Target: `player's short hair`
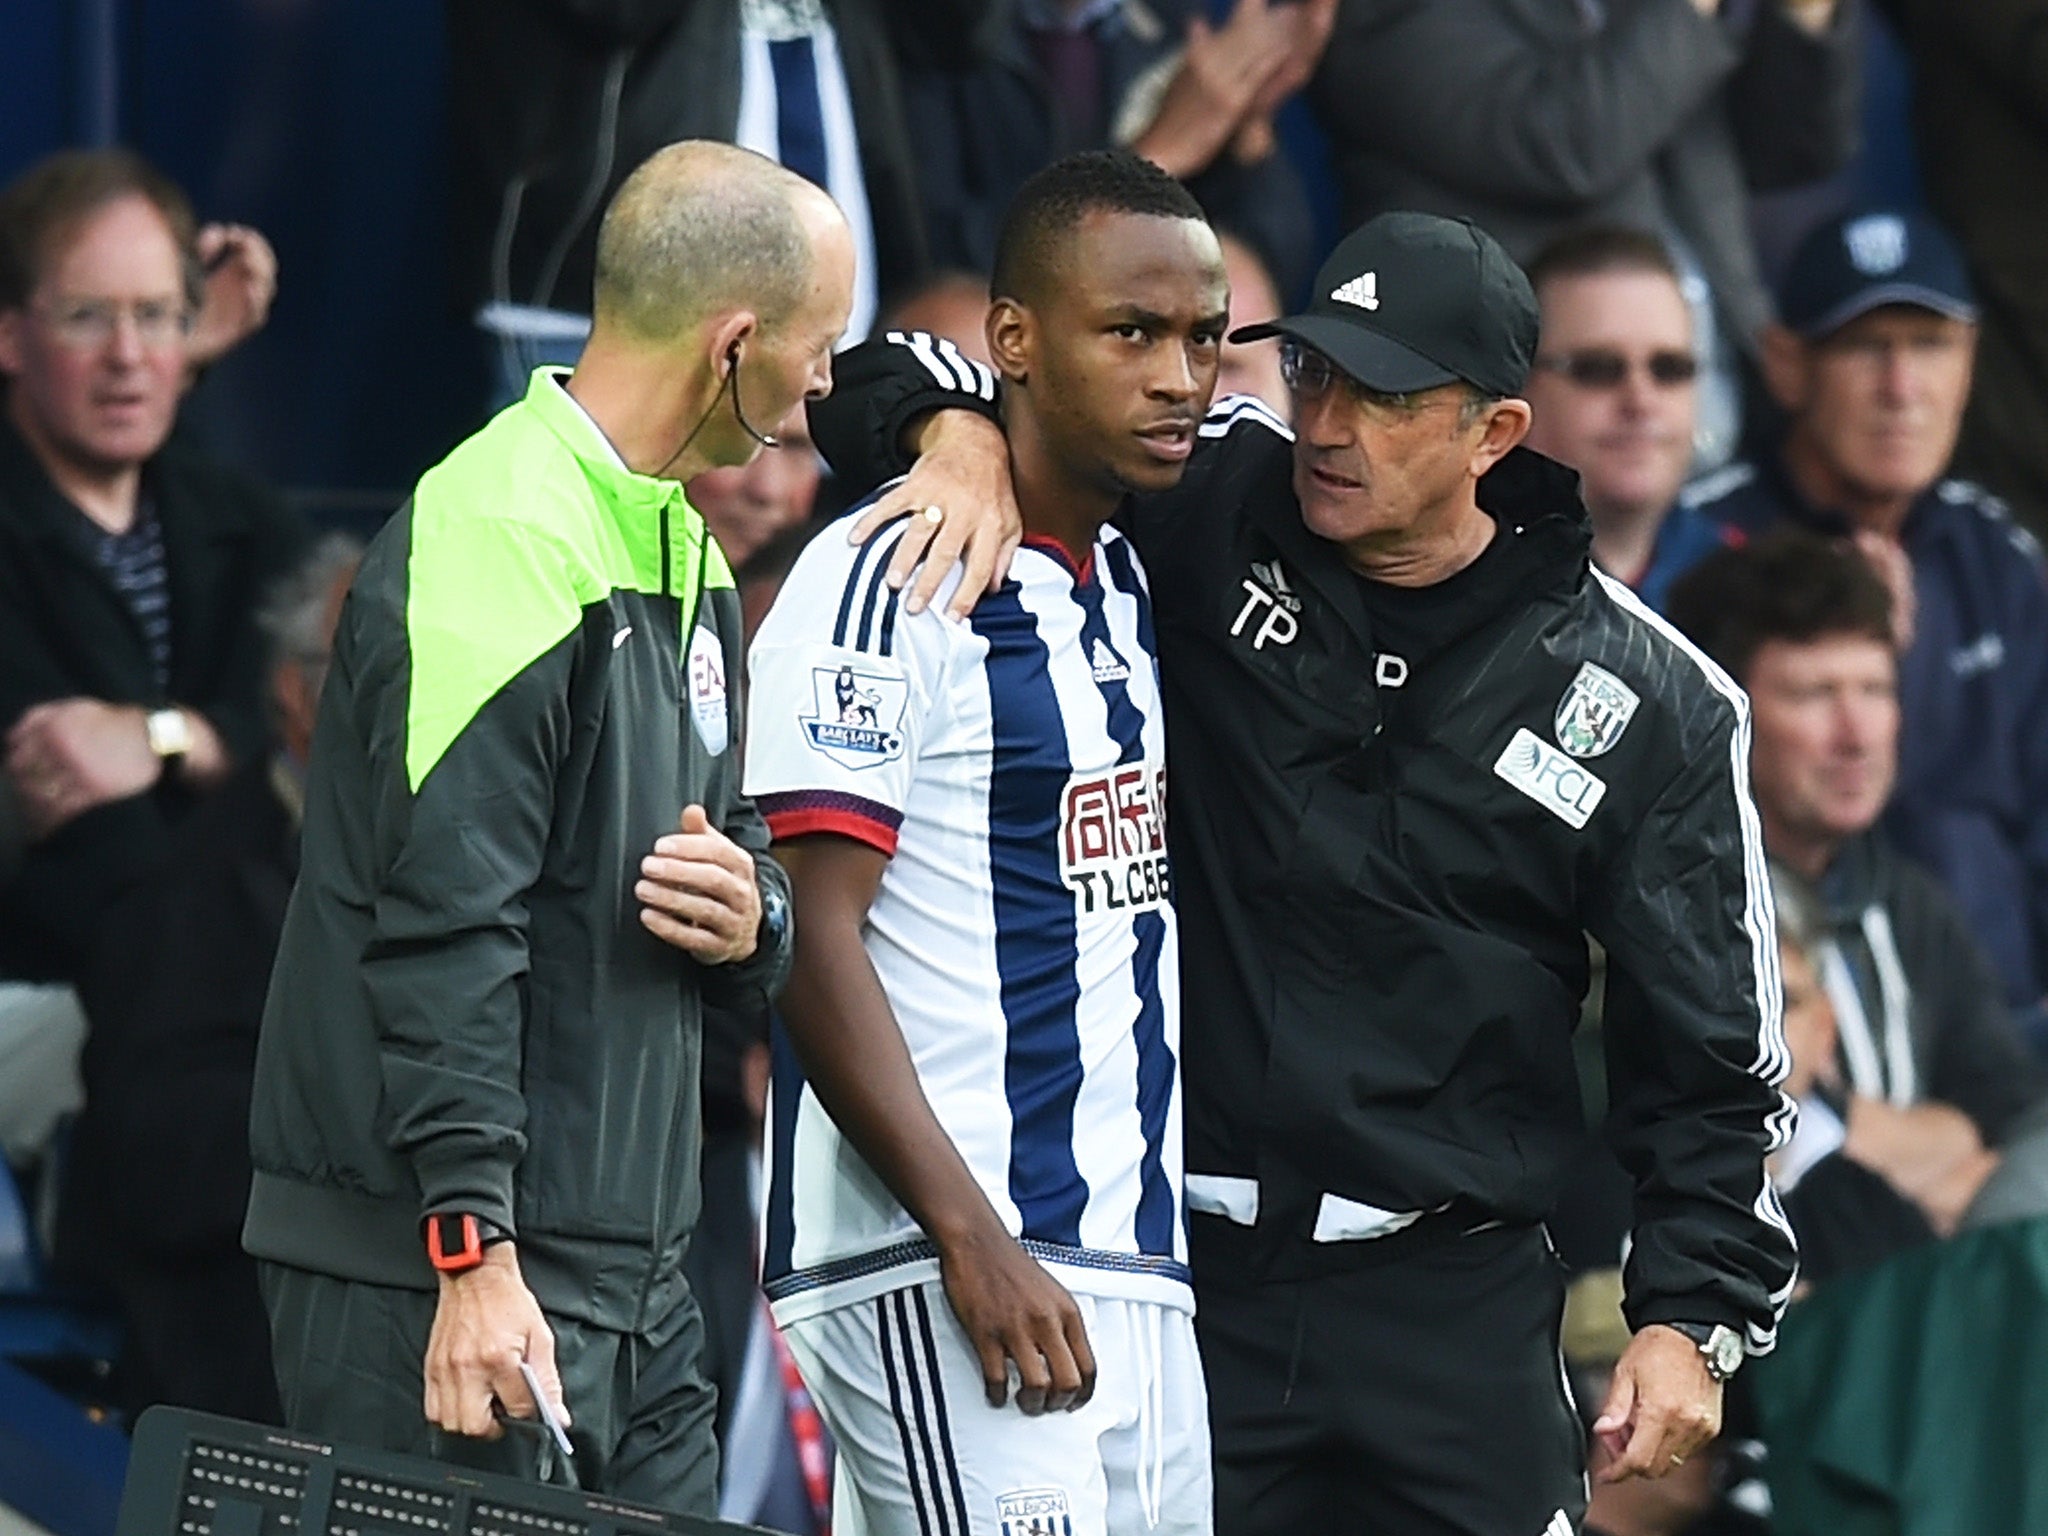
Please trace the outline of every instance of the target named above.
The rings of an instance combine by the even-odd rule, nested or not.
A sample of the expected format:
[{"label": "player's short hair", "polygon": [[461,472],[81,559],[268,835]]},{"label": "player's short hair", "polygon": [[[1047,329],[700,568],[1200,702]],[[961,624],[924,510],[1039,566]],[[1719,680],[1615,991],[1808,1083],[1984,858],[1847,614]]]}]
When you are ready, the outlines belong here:
[{"label": "player's short hair", "polygon": [[1884,580],[1852,545],[1786,526],[1740,547],[1717,549],[1675,583],[1665,604],[1668,618],[1739,682],[1744,682],[1758,649],[1770,641],[1802,644],[1844,636],[1865,637],[1890,647],[1894,637],[1892,599]]},{"label": "player's short hair", "polygon": [[27,303],[50,265],[86,220],[113,202],[136,196],[150,203],[165,221],[179,256],[181,285],[186,303],[196,310],[203,296],[204,278],[197,255],[197,224],[190,202],[180,188],[141,156],[124,148],[62,150],[37,162],[0,191],[0,309],[20,308]]},{"label": "player's short hair", "polygon": [[687,140],[654,152],[618,189],[601,223],[596,251],[593,312],[598,322],[645,341],[662,342],[682,336],[702,317],[735,307],[752,308],[768,326],[785,318],[803,300],[812,279],[813,250],[795,202],[811,185],[765,157],[732,145]]},{"label": "player's short hair", "polygon": [[1660,275],[1682,287],[1680,271],[1666,243],[1655,234],[1633,226],[1614,224],[1589,224],[1570,229],[1545,244],[1525,268],[1532,287],[1540,296],[1545,284],[1558,279],[1622,273],[1646,273]]},{"label": "player's short hair", "polygon": [[1026,180],[1009,207],[998,240],[991,283],[991,297],[1028,304],[1044,293],[1047,282],[1057,276],[1067,241],[1086,215],[1101,211],[1206,222],[1201,206],[1180,182],[1153,164],[1126,150],[1099,150],[1072,154],[1045,167]]}]

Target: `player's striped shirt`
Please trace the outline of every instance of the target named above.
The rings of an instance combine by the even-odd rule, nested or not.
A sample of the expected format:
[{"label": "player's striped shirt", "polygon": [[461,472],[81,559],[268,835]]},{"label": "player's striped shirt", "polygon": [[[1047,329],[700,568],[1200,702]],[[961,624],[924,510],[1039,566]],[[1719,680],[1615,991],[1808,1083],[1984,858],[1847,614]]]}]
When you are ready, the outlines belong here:
[{"label": "player's striped shirt", "polygon": [[[882,579],[896,534],[854,548],[837,527],[812,541],[782,590],[751,652],[746,783],[779,838],[824,831],[861,839],[890,855],[864,938],[935,1113],[1012,1232],[1073,1291],[1190,1306],[1183,1225],[1177,956],[1164,827],[1164,740],[1149,595],[1132,545],[1106,528],[1079,573],[1060,550],[1026,543],[1003,590],[983,598],[965,625],[940,618],[941,601],[911,617]],[[934,1248],[827,1117],[779,1039],[770,1138],[764,1284],[781,1322],[938,1275]]]}]

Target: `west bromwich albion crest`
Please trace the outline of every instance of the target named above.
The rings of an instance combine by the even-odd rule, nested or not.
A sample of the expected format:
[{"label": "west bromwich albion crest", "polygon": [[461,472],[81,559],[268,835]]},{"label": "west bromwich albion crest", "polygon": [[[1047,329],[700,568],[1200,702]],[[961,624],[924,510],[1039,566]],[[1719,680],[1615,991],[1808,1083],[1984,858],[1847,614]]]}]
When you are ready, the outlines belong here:
[{"label": "west bromwich albion crest", "polygon": [[1001,1536],[1074,1536],[1069,1499],[1065,1491],[1057,1488],[1036,1488],[1000,1494],[997,1501]]},{"label": "west bromwich albion crest", "polygon": [[857,770],[876,766],[901,756],[905,745],[899,728],[907,705],[908,687],[904,680],[863,672],[846,663],[836,668],[813,668],[815,713],[799,717],[812,748],[846,767]]},{"label": "west bromwich albion crest", "polygon": [[1554,722],[1556,738],[1566,753],[1579,758],[1592,758],[1606,753],[1619,741],[1639,703],[1638,695],[1611,673],[1589,661],[1583,665],[1558,706]]}]

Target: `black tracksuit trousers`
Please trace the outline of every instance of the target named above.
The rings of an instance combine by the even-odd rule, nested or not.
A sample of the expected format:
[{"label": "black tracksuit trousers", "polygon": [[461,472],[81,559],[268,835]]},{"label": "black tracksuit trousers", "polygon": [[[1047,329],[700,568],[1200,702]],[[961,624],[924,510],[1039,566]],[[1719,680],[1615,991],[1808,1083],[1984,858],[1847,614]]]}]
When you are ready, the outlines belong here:
[{"label": "black tracksuit trousers", "polygon": [[1463,1223],[1428,1218],[1415,1229],[1369,1243],[1334,1244],[1310,1255],[1313,1278],[1257,1279],[1250,1234],[1217,1216],[1190,1216],[1198,1334],[1210,1396],[1218,1536],[1560,1536],[1577,1529],[1586,1505],[1583,1431],[1564,1379],[1558,1345],[1564,1274],[1539,1226],[1497,1227],[1467,1233]]}]

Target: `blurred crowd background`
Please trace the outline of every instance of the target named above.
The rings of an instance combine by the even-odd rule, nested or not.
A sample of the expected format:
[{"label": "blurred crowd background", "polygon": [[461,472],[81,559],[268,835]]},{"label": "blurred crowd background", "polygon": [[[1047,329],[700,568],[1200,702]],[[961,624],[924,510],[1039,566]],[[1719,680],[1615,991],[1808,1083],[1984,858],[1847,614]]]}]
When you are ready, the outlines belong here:
[{"label": "blurred crowd background", "polygon": [[[1612,1535],[2048,1530],[2048,1394],[2048,1083],[2048,580],[2036,540],[2048,513],[2048,0],[310,0],[10,0],[0,21],[0,663],[0,1146],[0,1353],[116,1429],[152,1401],[274,1417],[261,1312],[239,1244],[248,1076],[270,954],[296,863],[297,792],[334,617],[361,549],[420,474],[548,362],[573,362],[585,327],[597,213],[640,158],[676,137],[736,139],[825,184],[852,216],[862,263],[852,330],[926,328],[977,354],[987,266],[1003,205],[1029,172],[1070,149],[1125,143],[1187,180],[1227,238],[1235,323],[1280,313],[1344,229],[1388,207],[1471,216],[1530,270],[1543,313],[1532,444],[1582,472],[1597,558],[1731,672],[1755,699],[1753,781],[1776,879],[1799,1135],[1776,1167],[1806,1259],[1780,1355],[1741,1374],[1718,1448],[1664,1483],[1599,1489],[1588,1527]],[[751,1281],[763,1020],[721,1018],[707,1056],[705,1225],[693,1257],[726,1403],[727,1513],[798,1532],[815,1527],[775,1340]],[[1599,988],[1586,1008],[1586,1164],[1553,1228],[1575,1288],[1561,1345],[1587,1404],[1617,1354],[1631,1178],[1602,1151]],[[795,418],[777,429],[786,447],[689,487],[732,561],[755,623],[810,532],[846,503]],[[1270,343],[1228,350],[1223,386],[1290,405]],[[0,1435],[0,1505],[24,1480]],[[36,1416],[6,1387],[0,1427]]]}]

